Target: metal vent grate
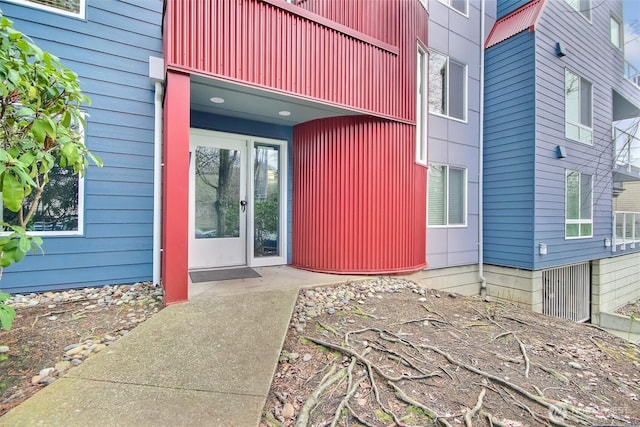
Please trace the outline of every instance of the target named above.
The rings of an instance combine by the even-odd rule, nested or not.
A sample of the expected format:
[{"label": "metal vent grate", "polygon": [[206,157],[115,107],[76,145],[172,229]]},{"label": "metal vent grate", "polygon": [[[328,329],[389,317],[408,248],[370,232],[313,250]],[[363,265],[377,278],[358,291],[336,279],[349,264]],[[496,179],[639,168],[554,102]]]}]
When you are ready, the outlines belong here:
[{"label": "metal vent grate", "polygon": [[547,315],[569,319],[578,322],[584,322],[590,319],[590,305],[591,275],[590,262],[544,270],[542,273],[543,291],[543,313]]}]

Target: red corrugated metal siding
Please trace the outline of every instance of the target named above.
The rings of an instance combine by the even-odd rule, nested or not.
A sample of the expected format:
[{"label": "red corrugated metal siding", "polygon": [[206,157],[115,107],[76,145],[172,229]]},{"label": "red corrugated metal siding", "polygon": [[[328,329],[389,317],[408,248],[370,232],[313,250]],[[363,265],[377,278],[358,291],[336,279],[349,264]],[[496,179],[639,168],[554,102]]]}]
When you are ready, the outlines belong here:
[{"label": "red corrugated metal siding", "polygon": [[297,3],[298,6],[351,28],[393,45],[397,45],[399,35],[398,28],[399,6],[398,1],[344,0],[305,0]]},{"label": "red corrugated metal siding", "polygon": [[488,48],[501,42],[525,30],[533,31],[545,3],[545,0],[534,0],[530,2],[500,19],[495,23],[485,43],[485,48]]},{"label": "red corrugated metal siding", "polygon": [[[330,14],[339,24],[298,7],[282,2],[251,0],[168,0],[164,30],[165,44],[165,58],[168,68],[184,70],[339,105],[376,115],[407,121],[415,121],[415,38],[419,38],[426,44],[428,16],[417,0],[341,2],[326,2],[335,10]],[[373,43],[369,35],[380,38],[380,43]],[[345,26],[356,29],[350,36]],[[368,37],[358,37],[356,32],[361,32]]]},{"label": "red corrugated metal siding", "polygon": [[426,169],[414,163],[414,127],[406,124],[363,116],[352,116],[317,120],[294,127],[293,265],[310,270],[340,273],[392,273],[418,270],[425,267],[426,205]]},{"label": "red corrugated metal siding", "polygon": [[[377,2],[327,0],[326,12],[336,22],[298,7],[272,0],[167,0],[164,31],[165,59],[168,69],[190,72],[338,105],[394,120],[363,116],[338,117],[305,123],[294,127],[293,264],[302,268],[337,273],[389,273],[418,270],[426,266],[426,169],[414,163],[417,40],[427,47],[427,14],[417,0],[389,0]],[[184,184],[188,178],[184,177],[176,182]]]}]

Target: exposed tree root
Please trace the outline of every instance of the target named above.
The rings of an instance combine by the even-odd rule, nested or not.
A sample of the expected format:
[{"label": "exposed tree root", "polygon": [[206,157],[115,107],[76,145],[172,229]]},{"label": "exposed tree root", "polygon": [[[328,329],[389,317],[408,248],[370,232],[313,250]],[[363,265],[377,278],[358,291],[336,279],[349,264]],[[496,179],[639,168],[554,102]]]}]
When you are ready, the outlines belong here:
[{"label": "exposed tree root", "polygon": [[[343,323],[318,324],[311,336],[299,337],[330,352],[332,361],[313,379],[316,383],[321,375],[325,375],[311,393],[297,418],[296,427],[314,424],[330,427],[355,425],[400,427],[409,424],[471,427],[475,424],[498,426],[543,425],[562,427],[573,425],[593,425],[601,418],[608,416],[613,400],[601,406],[595,395],[613,389],[612,384],[606,384],[606,376],[572,370],[562,373],[566,362],[549,356],[579,354],[581,341],[586,343],[585,361],[592,353],[597,359],[613,362],[609,357],[619,358],[623,351],[612,344],[610,349],[598,344],[607,342],[592,331],[577,332],[577,340],[566,345],[549,344],[549,330],[532,333],[523,324],[543,328],[547,324],[522,316],[524,320],[518,319],[518,312],[501,304],[470,307],[447,318],[425,305],[426,314],[414,311],[391,324],[375,323],[375,327],[346,331]],[[622,394],[631,394],[637,386],[609,371],[609,379]],[[307,368],[312,371],[327,361],[321,357]],[[374,317],[360,310],[349,315]],[[449,389],[457,390],[457,398],[451,401]],[[388,314],[388,309],[380,311],[380,321]],[[519,344],[517,350],[509,335]],[[476,396],[475,404],[468,402]],[[297,379],[301,384],[306,376]],[[322,410],[322,419],[316,413]],[[364,326],[364,321],[354,321]],[[587,343],[590,338],[594,347]],[[576,389],[577,395],[569,394]]]},{"label": "exposed tree root", "polygon": [[550,368],[544,366],[540,364],[536,363],[535,366],[536,366],[542,370],[550,374],[556,378],[564,383],[568,383],[569,381],[567,377],[560,373]]},{"label": "exposed tree root", "polygon": [[347,375],[348,381],[346,394],[336,409],[333,420],[330,427],[335,427],[341,418],[343,409],[348,406],[348,402],[355,393],[360,385],[367,377],[363,377],[354,383],[353,380],[353,370],[357,362],[357,359],[352,357],[351,361],[347,369]]},{"label": "exposed tree root", "polygon": [[392,377],[385,373],[381,368],[351,349],[314,338],[310,337],[303,337],[306,339],[316,344],[335,350],[356,358],[366,366],[376,371],[380,376],[389,381],[398,381],[406,379],[420,379],[435,376],[438,374],[427,374],[419,376],[412,376],[403,374],[398,377]]},{"label": "exposed tree root", "polygon": [[[496,376],[454,359],[447,353],[436,347],[422,344],[420,347],[430,350],[439,354],[453,364],[469,371],[485,377],[504,386],[508,387],[525,397],[540,404],[549,410],[557,410],[557,407],[555,403],[549,401],[545,398],[537,396],[525,390],[521,387],[502,378]],[[588,425],[593,423],[593,419],[589,415],[584,413],[578,409],[567,405],[567,410],[572,414],[567,414],[567,416],[572,418],[572,421]]]},{"label": "exposed tree root", "polygon": [[525,347],[522,341],[518,337],[515,332],[511,331],[507,331],[498,335],[491,340],[493,341],[503,336],[512,335],[516,341],[517,341],[525,363],[525,377],[529,379],[529,375],[530,367],[531,363],[526,351]]},{"label": "exposed tree root", "polygon": [[365,420],[365,419],[361,417],[353,410],[349,404],[346,404],[347,409],[348,409],[355,419],[364,426],[367,427],[374,427],[369,423]]},{"label": "exposed tree root", "polygon": [[397,397],[401,400],[408,404],[412,405],[421,409],[431,418],[437,422],[447,427],[451,427],[451,424],[447,420],[442,417],[438,416],[436,412],[423,404],[411,398],[402,390],[392,382],[388,380],[388,383],[395,391]]},{"label": "exposed tree root", "polygon": [[336,372],[336,365],[333,365],[330,371],[325,376],[303,406],[301,410],[295,425],[297,427],[306,427],[308,424],[311,411],[317,405],[320,395],[329,387],[337,381],[343,378],[346,374],[346,368],[342,368]]},{"label": "exposed tree root", "polygon": [[511,425],[506,423],[502,422],[489,413],[484,411],[480,412],[486,417],[489,422],[490,426],[505,427],[511,427]]},{"label": "exposed tree root", "polygon": [[448,325],[452,325],[449,321],[436,318],[432,317],[425,317],[417,319],[416,319],[390,324],[390,326],[403,325],[414,323],[434,322]]},{"label": "exposed tree root", "polygon": [[465,413],[464,417],[465,427],[472,427],[472,418],[479,412],[482,407],[484,397],[486,393],[486,389],[483,388],[480,393],[477,400],[476,405],[472,409]]}]

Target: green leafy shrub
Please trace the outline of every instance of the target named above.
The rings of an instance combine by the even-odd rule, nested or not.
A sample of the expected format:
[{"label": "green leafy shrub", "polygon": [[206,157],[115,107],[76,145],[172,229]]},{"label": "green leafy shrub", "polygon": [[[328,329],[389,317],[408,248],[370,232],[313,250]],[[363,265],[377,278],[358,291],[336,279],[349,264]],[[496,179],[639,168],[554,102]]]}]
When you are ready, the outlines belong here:
[{"label": "green leafy shrub", "polygon": [[[30,235],[25,231],[36,210],[53,168],[67,168],[74,174],[84,174],[90,160],[98,166],[102,165],[101,160],[90,153],[84,143],[83,132],[85,121],[81,106],[90,104],[89,98],[82,93],[75,73],[63,65],[57,57],[39,48],[31,39],[14,29],[13,24],[0,10],[0,124],[0,190],[2,194],[2,208],[15,213],[10,219],[0,223],[2,234],[0,238],[0,270],[23,259],[29,251],[36,251],[43,243],[40,237]],[[2,328],[9,329],[15,315],[14,309],[4,304],[9,295],[2,292],[0,300],[0,320]]]},{"label": "green leafy shrub", "polygon": [[9,293],[0,292],[0,329],[10,330],[14,319],[16,315],[15,309],[12,307],[6,304],[6,302],[10,297]]}]

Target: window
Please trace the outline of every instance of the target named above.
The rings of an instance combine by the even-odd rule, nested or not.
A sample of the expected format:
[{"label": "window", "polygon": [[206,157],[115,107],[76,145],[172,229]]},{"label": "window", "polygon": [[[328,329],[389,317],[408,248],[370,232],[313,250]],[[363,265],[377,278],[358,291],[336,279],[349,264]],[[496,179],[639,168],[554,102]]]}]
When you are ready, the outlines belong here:
[{"label": "window", "polygon": [[622,48],[622,38],[621,23],[615,18],[612,15],[610,19],[611,32],[610,36],[611,38],[611,43],[615,46],[620,49]]},{"label": "window", "polygon": [[466,226],[466,169],[453,167],[444,165],[433,165],[429,167],[428,178],[428,226]]},{"label": "window", "polygon": [[425,114],[426,80],[425,76],[427,63],[426,62],[426,52],[418,45],[417,54],[417,80],[416,85],[417,89],[416,97],[417,101],[416,110],[416,143],[415,152],[416,162],[420,164],[426,165],[427,151],[427,144],[426,125]]},{"label": "window", "polygon": [[467,90],[466,85],[467,76],[466,65],[461,64],[450,59],[446,56],[431,50],[429,61],[429,84],[430,90],[428,99],[430,112],[447,116],[461,120],[466,121],[466,94]]},{"label": "window", "polygon": [[592,84],[576,74],[568,70],[565,70],[565,137],[588,144],[592,144]]},{"label": "window", "polygon": [[85,13],[86,0],[8,0],[17,3],[53,12],[84,19]]},{"label": "window", "polygon": [[[83,194],[84,180],[79,174],[75,174],[72,167],[64,168],[56,166],[60,163],[56,160],[56,164],[49,172],[49,181],[45,187],[32,217],[26,226],[27,231],[40,235],[77,235],[83,233]],[[0,196],[0,220],[14,225],[19,225],[19,212],[14,212],[3,206],[2,200]],[[25,197],[23,205],[24,214],[31,206],[35,196],[35,191]],[[80,124],[76,124],[77,128],[83,135],[83,130]]]},{"label": "window", "polygon": [[565,188],[566,196],[565,219],[565,238],[577,238],[592,237],[593,233],[592,208],[593,199],[592,196],[592,176],[574,171],[566,171],[566,181]]},{"label": "window", "polygon": [[591,20],[591,0],[566,0],[567,3],[575,10],[580,13],[583,17],[589,21]]},{"label": "window", "polygon": [[441,2],[445,4],[451,8],[458,11],[466,16],[467,15],[468,5],[468,0],[438,0]]},{"label": "window", "polygon": [[[33,215],[26,228],[36,234],[82,234],[82,202],[81,198],[83,182],[79,175],[73,175],[73,168],[62,168],[55,166],[49,173],[49,182],[45,187],[40,200]],[[19,224],[18,213],[2,208],[2,220],[11,224]],[[31,193],[25,200],[25,206],[30,206],[35,193]]]}]

